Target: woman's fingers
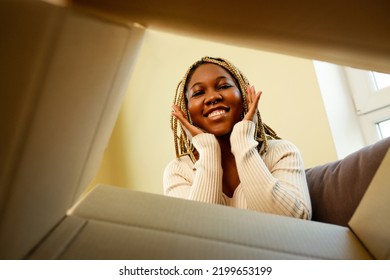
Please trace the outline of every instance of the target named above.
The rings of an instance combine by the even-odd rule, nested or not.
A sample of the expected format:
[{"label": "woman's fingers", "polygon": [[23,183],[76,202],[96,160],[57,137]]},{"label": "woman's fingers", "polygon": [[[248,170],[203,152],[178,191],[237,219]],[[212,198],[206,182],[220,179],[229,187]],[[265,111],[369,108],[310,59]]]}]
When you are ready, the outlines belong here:
[{"label": "woman's fingers", "polygon": [[188,129],[189,126],[191,125],[185,116],[185,115],[177,105],[173,105],[172,108],[172,115],[177,118],[182,125]]},{"label": "woman's fingers", "polygon": [[172,115],[179,120],[179,121],[185,130],[186,130],[192,135],[190,136],[195,136],[203,132],[198,128],[190,123],[183,112],[181,110],[179,106],[175,105],[173,105],[172,108]]},{"label": "woman's fingers", "polygon": [[254,86],[249,86],[247,89],[247,95],[248,111],[244,118],[246,120],[248,120],[253,121],[256,114],[257,109],[258,105],[262,92],[260,91],[256,93]]}]

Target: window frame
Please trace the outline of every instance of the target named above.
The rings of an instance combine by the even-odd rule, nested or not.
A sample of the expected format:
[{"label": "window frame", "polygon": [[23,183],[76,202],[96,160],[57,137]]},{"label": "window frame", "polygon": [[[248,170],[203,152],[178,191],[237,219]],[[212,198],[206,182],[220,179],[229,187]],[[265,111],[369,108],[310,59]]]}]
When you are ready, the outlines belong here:
[{"label": "window frame", "polygon": [[383,88],[378,90],[375,81],[373,77],[372,71],[357,69],[348,67],[344,67],[354,101],[357,114],[362,115],[370,113],[390,106],[390,87]]}]

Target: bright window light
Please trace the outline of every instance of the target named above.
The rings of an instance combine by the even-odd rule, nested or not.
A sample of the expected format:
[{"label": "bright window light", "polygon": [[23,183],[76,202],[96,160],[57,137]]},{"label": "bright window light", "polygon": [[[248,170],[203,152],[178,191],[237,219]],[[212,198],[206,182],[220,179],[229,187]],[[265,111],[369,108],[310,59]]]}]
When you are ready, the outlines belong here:
[{"label": "bright window light", "polygon": [[371,72],[374,80],[375,85],[378,91],[379,90],[380,90],[387,87],[390,87],[390,75],[388,74],[376,72]]},{"label": "bright window light", "polygon": [[383,121],[377,123],[377,127],[379,132],[380,138],[383,139],[387,137],[390,137],[390,119]]}]

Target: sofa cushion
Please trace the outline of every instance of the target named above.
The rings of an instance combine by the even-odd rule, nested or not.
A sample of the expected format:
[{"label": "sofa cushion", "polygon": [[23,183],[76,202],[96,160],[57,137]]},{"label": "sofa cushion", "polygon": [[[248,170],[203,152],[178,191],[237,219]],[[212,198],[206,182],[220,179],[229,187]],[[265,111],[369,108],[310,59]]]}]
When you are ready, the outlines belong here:
[{"label": "sofa cushion", "polygon": [[386,138],[359,150],[340,160],[312,168],[306,170],[307,181],[312,202],[313,220],[323,222],[347,226],[349,221],[363,196],[383,158],[390,146],[390,138]]}]

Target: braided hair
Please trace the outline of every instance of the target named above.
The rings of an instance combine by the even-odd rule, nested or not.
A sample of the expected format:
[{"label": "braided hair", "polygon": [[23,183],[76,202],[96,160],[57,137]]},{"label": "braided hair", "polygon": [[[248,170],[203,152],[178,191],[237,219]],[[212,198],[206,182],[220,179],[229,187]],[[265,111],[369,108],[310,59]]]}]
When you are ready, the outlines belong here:
[{"label": "braided hair", "polygon": [[[207,56],[202,58],[198,61],[191,65],[180,82],[178,83],[173,103],[178,106],[190,122],[192,124],[191,118],[187,106],[187,97],[186,99],[187,84],[195,70],[202,64],[210,63],[218,65],[222,67],[230,73],[237,83],[243,100],[243,117],[248,111],[247,92],[246,90],[249,85],[247,78],[242,73],[242,72],[226,59],[209,57]],[[177,158],[188,154],[194,163],[196,161],[195,154],[196,154],[196,150],[186,132],[181,125],[181,124],[175,117],[171,115],[170,120],[171,127],[174,137],[174,143],[176,155]],[[265,153],[268,148],[267,139],[281,139],[272,128],[263,123],[260,115],[259,110],[256,111],[257,117],[256,129],[254,135],[255,139],[259,143],[258,150],[264,145],[264,147],[261,153]]]}]

